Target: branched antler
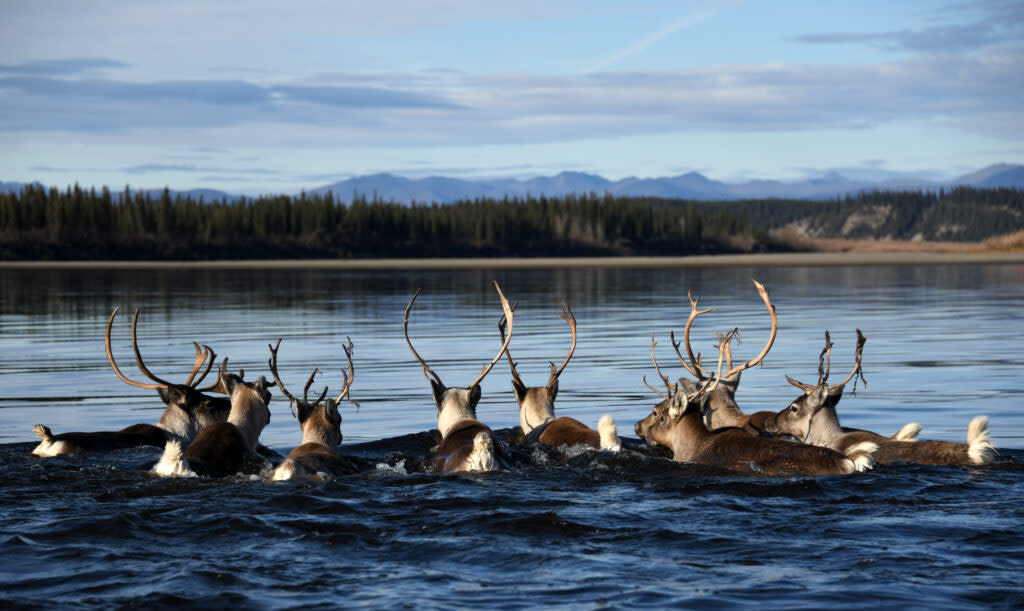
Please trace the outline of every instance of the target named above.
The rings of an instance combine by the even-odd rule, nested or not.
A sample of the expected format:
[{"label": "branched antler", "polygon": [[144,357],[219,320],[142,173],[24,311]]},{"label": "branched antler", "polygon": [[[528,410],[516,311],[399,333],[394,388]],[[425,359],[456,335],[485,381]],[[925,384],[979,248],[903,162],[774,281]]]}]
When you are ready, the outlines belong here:
[{"label": "branched antler", "polygon": [[352,357],[354,347],[350,337],[346,337],[347,343],[342,346],[347,358],[348,365],[347,372],[342,370],[344,380],[342,390],[334,401],[335,404],[340,404],[345,398],[357,408],[357,413],[361,405],[351,397],[350,390],[351,385],[354,380],[354,369]]},{"label": "branched antler", "polygon": [[[508,360],[513,378],[515,382],[524,387],[526,386],[519,374],[516,367],[516,364],[510,354],[510,351],[507,347],[504,353]],[[501,337],[502,343],[505,344],[506,334],[507,320],[503,312],[499,320],[498,327]],[[514,313],[518,305],[518,299],[511,305],[511,311]]]},{"label": "branched antler", "polygon": [[573,356],[577,342],[577,329],[576,320],[570,308],[564,300],[562,302],[562,309],[559,316],[566,321],[569,326],[571,334],[572,342],[568,353],[561,365],[556,369],[553,362],[550,363],[551,371],[549,381],[558,378]]},{"label": "branched antler", "polygon": [[268,364],[272,375],[277,386],[286,397],[290,400],[289,404],[291,412],[294,417],[298,418],[297,407],[311,407],[315,406],[323,401],[329,389],[325,386],[319,397],[313,402],[308,402],[308,392],[315,379],[318,369],[314,369],[307,380],[304,386],[301,400],[297,398],[287,390],[278,373],[278,351],[282,338],[279,338],[274,346],[268,344],[271,354]]},{"label": "branched antler", "polygon": [[691,308],[684,330],[684,341],[689,361],[683,357],[679,350],[681,344],[674,339],[674,331],[670,332],[670,338],[678,358],[688,372],[699,380],[703,380],[706,373],[710,373],[699,365],[699,356],[695,356],[691,347],[690,340],[690,331],[693,323],[697,316],[713,311],[715,308],[709,308],[697,311],[697,306],[699,302],[699,296],[696,300],[688,290],[688,298],[690,302]]}]

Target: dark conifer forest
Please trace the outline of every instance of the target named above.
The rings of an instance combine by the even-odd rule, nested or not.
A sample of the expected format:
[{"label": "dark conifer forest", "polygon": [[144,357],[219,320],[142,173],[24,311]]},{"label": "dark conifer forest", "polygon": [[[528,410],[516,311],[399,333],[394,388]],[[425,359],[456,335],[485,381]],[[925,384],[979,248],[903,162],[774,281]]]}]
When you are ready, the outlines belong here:
[{"label": "dark conifer forest", "polygon": [[0,260],[157,260],[510,256],[675,255],[792,250],[789,245],[772,237],[771,229],[794,225],[811,237],[867,237],[978,240],[1019,230],[1024,226],[1024,192],[1018,190],[961,188],[936,192],[873,192],[831,201],[771,200],[712,202],[589,194],[559,197],[483,198],[449,204],[401,204],[358,196],[349,204],[327,195],[270,196],[211,201],[163,192],[87,190],[76,185],[63,190],[30,184],[18,192],[0,194]]}]

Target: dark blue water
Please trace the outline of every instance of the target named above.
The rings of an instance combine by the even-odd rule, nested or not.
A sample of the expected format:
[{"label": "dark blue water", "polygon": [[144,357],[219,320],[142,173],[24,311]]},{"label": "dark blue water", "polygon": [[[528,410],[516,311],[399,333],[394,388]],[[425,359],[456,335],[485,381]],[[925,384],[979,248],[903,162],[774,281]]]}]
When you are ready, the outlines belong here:
[{"label": "dark blue water", "polygon": [[[1024,267],[1000,266],[420,272],[240,271],[0,272],[0,440],[0,600],[11,606],[416,607],[787,607],[1009,608],[1024,605],[1024,503],[1024,384],[1021,380],[1024,298]],[[921,438],[961,440],[971,416],[987,413],[1000,457],[984,467],[890,466],[851,476],[760,478],[676,464],[640,444],[619,455],[586,452],[565,460],[520,449],[510,471],[443,477],[415,472],[431,437],[409,435],[437,426],[429,388],[401,339],[401,313],[415,287],[424,287],[410,330],[418,349],[448,384],[467,384],[496,350],[498,304],[489,281],[497,278],[508,296],[520,299],[513,349],[527,383],[544,383],[548,360],[562,361],[569,337],[557,313],[559,298],[566,297],[580,322],[578,352],[563,374],[557,410],[592,424],[603,412],[614,414],[625,437],[656,400],[639,379],[649,371],[649,333],[657,332],[662,363],[671,363],[667,333],[684,325],[688,288],[717,310],[695,325],[695,347],[710,350],[712,329],[742,328],[738,359],[758,352],[767,334],[767,317],[749,280],[754,274],[768,286],[780,316],[779,338],[764,367],[746,372],[737,397],[745,410],[780,409],[795,396],[782,374],[814,380],[824,328],[832,330],[835,371],[849,367],[855,327],[869,337],[863,358],[868,384],[839,405],[844,424],[889,432],[914,419],[925,425]],[[144,307],[139,342],[152,370],[183,378],[192,365],[191,339],[205,342],[253,374],[266,373],[267,342],[282,336],[281,369],[287,380],[304,378],[313,367],[331,370],[320,384],[339,384],[344,336],[356,343],[354,396],[363,404],[359,412],[343,407],[344,451],[369,460],[369,472],[327,481],[270,484],[246,475],[221,480],[153,478],[145,472],[159,451],[146,448],[98,456],[34,458],[31,425],[45,422],[56,431],[114,429],[137,422],[155,422],[162,410],[154,393],[126,386],[111,373],[103,352],[103,329],[112,306]],[[499,365],[484,382],[479,417],[505,435],[518,421],[507,368]],[[277,396],[262,442],[284,453],[300,442],[299,428]],[[114,327],[114,348],[126,372],[130,349],[127,318]]]}]

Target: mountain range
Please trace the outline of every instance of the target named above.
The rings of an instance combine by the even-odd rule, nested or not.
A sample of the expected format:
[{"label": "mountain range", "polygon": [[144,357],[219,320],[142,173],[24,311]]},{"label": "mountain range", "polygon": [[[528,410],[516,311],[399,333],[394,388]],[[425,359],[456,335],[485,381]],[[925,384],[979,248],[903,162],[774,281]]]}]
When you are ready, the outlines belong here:
[{"label": "mountain range", "polygon": [[[734,183],[711,180],[696,171],[671,177],[645,178],[630,177],[615,181],[591,174],[567,171],[556,175],[521,179],[500,179],[468,180],[438,176],[415,179],[387,173],[359,176],[307,190],[307,193],[326,194],[329,190],[336,198],[348,202],[356,194],[399,202],[446,203],[480,197],[562,196],[573,193],[608,193],[625,196],[643,196],[699,200],[731,200],[777,198],[818,200],[853,195],[866,191],[936,190],[958,186],[1024,189],[1024,165],[1001,163],[948,180],[923,179],[912,175],[891,173],[879,179],[868,176],[849,177],[842,172],[832,171],[815,178],[801,181],[758,180]],[[171,192],[211,201],[226,198],[232,201],[240,196],[210,188]],[[18,191],[25,183],[0,181],[0,192]],[[163,189],[155,189],[148,191],[157,196]]]},{"label": "mountain range", "polygon": [[387,173],[355,177],[313,189],[312,193],[324,194],[329,191],[339,198],[348,202],[355,193],[406,203],[413,201],[445,203],[478,197],[494,197],[535,195],[561,196],[572,193],[607,192],[614,195],[659,197],[698,200],[734,200],[767,198],[826,199],[876,190],[935,190],[963,185],[984,188],[1002,187],[1024,189],[1024,165],[998,164],[949,180],[931,180],[900,175],[879,180],[861,178],[851,179],[838,172],[830,172],[816,178],[800,181],[757,180],[737,183],[730,183],[709,179],[696,171],[672,177],[642,178],[631,177],[612,181],[597,175],[575,172],[563,172],[555,176],[524,179],[464,180],[446,177],[408,178]]}]

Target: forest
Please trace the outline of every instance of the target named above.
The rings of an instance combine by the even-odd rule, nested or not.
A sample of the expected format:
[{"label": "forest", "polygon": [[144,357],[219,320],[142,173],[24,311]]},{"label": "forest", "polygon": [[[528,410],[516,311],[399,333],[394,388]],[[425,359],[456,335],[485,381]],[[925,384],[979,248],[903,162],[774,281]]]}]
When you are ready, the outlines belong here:
[{"label": "forest", "polygon": [[158,194],[126,188],[120,193],[70,186],[63,190],[28,184],[18,192],[0,194],[0,260],[163,260],[510,256],[676,255],[793,250],[792,246],[773,236],[773,229],[797,224],[810,237],[871,237],[976,240],[1021,229],[1024,212],[1024,192],[1018,190],[961,188],[936,192],[873,192],[831,201],[771,200],[712,202],[614,196],[594,193],[561,197],[483,198],[449,204],[399,204],[357,194],[349,204],[338,200],[331,193],[269,196],[212,201],[175,194],[168,189]]}]

